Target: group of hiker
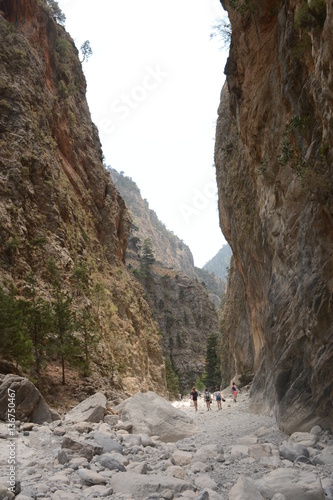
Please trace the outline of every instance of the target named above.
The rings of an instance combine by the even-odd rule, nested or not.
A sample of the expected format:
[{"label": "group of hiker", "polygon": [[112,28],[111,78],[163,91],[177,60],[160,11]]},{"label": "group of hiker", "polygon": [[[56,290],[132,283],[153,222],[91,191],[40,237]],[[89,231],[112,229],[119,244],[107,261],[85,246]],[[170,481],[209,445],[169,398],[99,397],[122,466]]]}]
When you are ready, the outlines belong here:
[{"label": "group of hiker", "polygon": [[[217,406],[218,410],[222,410],[222,401],[224,402],[226,401],[223,396],[222,392],[220,391],[218,387],[215,387],[215,391],[211,394],[207,388],[205,389],[204,396],[204,400],[206,404],[207,411],[211,411],[212,396],[215,397],[216,403],[217,401]],[[193,402],[195,410],[196,412],[198,409],[198,400],[199,394],[195,387],[193,387],[190,394],[190,397]],[[231,392],[232,390],[233,399],[236,404],[237,401],[237,393],[238,389],[234,382],[232,382]]]}]

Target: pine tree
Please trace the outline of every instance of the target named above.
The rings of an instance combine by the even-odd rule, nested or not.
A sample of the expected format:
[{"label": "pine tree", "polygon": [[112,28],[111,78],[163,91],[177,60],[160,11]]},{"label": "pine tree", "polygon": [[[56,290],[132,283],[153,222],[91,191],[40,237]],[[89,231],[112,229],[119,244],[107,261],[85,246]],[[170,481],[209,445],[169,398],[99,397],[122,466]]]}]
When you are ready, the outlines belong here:
[{"label": "pine tree", "polygon": [[24,303],[23,307],[25,319],[25,328],[28,336],[31,340],[33,345],[34,353],[35,367],[37,374],[39,374],[42,363],[45,359],[45,353],[47,350],[47,346],[49,339],[48,335],[51,327],[52,321],[51,309],[50,304],[37,296],[36,287],[36,281],[33,275],[30,275],[27,280],[30,285],[30,287],[26,295],[30,300]]},{"label": "pine tree", "polygon": [[89,285],[89,271],[86,263],[82,259],[75,264],[72,272],[71,277],[77,296],[83,295],[87,292]]},{"label": "pine tree", "polygon": [[91,48],[89,40],[87,40],[81,45],[80,49],[83,57],[81,63],[88,61],[89,57],[93,54],[93,52]]},{"label": "pine tree", "polygon": [[54,334],[54,340],[51,351],[53,353],[61,359],[62,373],[62,383],[65,384],[65,363],[66,361],[71,364],[80,364],[80,360],[79,357],[82,351],[79,340],[74,336],[75,322],[75,316],[72,310],[72,300],[68,293],[64,292],[58,286],[55,291],[55,300],[53,306],[53,325],[52,329]]},{"label": "pine tree", "polygon": [[0,286],[0,354],[6,359],[13,360],[20,364],[25,368],[29,367],[33,361],[32,353],[33,349],[32,343],[25,333],[24,325],[23,302],[16,300],[13,294],[6,294]]},{"label": "pine tree", "polygon": [[57,0],[46,0],[46,2],[49,7],[54,18],[59,24],[64,25],[66,20],[66,16],[65,15],[60,8]]},{"label": "pine tree", "polygon": [[220,365],[219,344],[218,334],[214,333],[209,336],[207,340],[206,353],[206,357],[205,372],[203,376],[203,380],[207,388],[208,387],[212,387],[214,388],[221,385],[221,369]]},{"label": "pine tree", "polygon": [[83,345],[85,360],[85,372],[87,372],[89,368],[90,354],[91,349],[95,347],[98,342],[99,338],[97,331],[97,326],[92,314],[90,310],[86,307],[78,311],[76,320],[76,324],[78,331],[82,334],[83,340]]},{"label": "pine tree", "polygon": [[146,285],[149,285],[152,279],[152,266],[156,260],[155,259],[152,242],[150,238],[144,240],[142,251],[140,266],[140,275],[144,278]]},{"label": "pine tree", "polygon": [[165,361],[166,377],[167,387],[169,395],[169,398],[174,398],[178,399],[179,395],[179,378],[174,369],[172,365],[172,363],[170,359],[166,358]]}]

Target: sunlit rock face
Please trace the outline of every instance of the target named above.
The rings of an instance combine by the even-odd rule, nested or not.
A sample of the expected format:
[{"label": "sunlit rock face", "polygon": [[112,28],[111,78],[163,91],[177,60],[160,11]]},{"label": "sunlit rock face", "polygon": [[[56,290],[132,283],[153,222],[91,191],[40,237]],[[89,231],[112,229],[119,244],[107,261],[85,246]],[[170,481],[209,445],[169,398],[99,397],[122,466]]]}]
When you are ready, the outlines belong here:
[{"label": "sunlit rock face", "polygon": [[[124,202],[103,166],[103,157],[97,129],[92,122],[86,99],[86,84],[76,47],[64,28],[58,24],[52,11],[43,0],[1,0],[0,5],[0,57],[1,63],[0,86],[0,285],[7,291],[14,285],[18,297],[24,297],[33,276],[37,296],[52,302],[54,279],[50,272],[50,268],[57,271],[62,290],[72,296],[75,310],[86,307],[93,311],[100,340],[95,352],[91,353],[91,376],[89,384],[81,377],[72,392],[73,397],[85,391],[85,385],[93,386],[93,390],[106,390],[128,396],[139,390],[153,390],[161,394],[166,394],[165,372],[157,325],[153,319],[143,290],[124,264],[131,218]],[[72,272],[79,263],[87,271],[86,290],[75,289]],[[57,391],[52,389],[51,396],[57,398]],[[95,293],[97,285],[99,298]]]},{"label": "sunlit rock face", "polygon": [[[228,11],[232,27],[230,54],[225,68],[226,82],[222,92],[217,124],[215,153],[221,227],[233,251],[235,267],[222,320],[228,333],[223,342],[233,360],[229,375],[241,374],[246,360],[246,369],[255,373],[251,396],[253,410],[275,413],[280,427],[287,432],[310,429],[315,422],[332,429],[333,363],[333,217],[332,116],[333,106],[332,63],[333,57],[332,6],[330,2],[314,2],[317,8],[310,11],[307,2],[297,1],[283,2],[251,0],[245,3],[240,0],[222,4]],[[229,342],[233,334],[237,339],[250,338],[250,344],[235,340]],[[229,308],[237,302],[239,314],[235,323],[236,311]]]}]

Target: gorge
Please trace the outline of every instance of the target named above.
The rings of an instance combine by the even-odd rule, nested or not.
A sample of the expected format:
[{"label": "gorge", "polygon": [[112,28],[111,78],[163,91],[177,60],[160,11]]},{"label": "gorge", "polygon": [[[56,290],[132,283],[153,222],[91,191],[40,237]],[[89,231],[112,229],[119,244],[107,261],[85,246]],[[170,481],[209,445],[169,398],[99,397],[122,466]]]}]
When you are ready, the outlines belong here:
[{"label": "gorge", "polygon": [[[320,0],[221,0],[228,14],[232,31],[216,131],[215,158],[221,228],[233,252],[229,273],[225,303],[220,317],[222,378],[226,386],[234,376],[239,380],[254,376],[249,403],[253,411],[275,416],[283,432],[308,431],[316,424],[332,429],[333,370],[332,365],[333,230],[332,183],[332,85],[333,15],[331,2]],[[98,345],[91,349],[88,374],[79,377],[76,368],[68,366],[68,391],[59,380],[58,359],[51,355],[43,388],[51,405],[58,406],[65,393],[68,406],[97,390],[107,393],[108,398],[116,402],[139,391],[152,391],[168,397],[164,356],[172,344],[173,357],[188,358],[181,371],[190,375],[184,386],[204,369],[204,357],[199,358],[199,367],[192,370],[199,344],[217,327],[217,317],[204,286],[199,283],[188,305],[195,342],[169,322],[170,337],[161,339],[159,322],[168,321],[160,314],[167,305],[174,317],[175,303],[194,286],[192,280],[198,278],[185,246],[179,246],[180,260],[172,262],[172,269],[155,266],[155,305],[127,264],[135,265],[135,236],[129,209],[104,166],[100,140],[86,101],[86,83],[74,42],[56,19],[49,2],[30,0],[0,0],[0,196],[0,285],[5,295],[28,301],[35,296],[48,303],[64,306],[68,299],[76,313],[89,313],[99,333]],[[10,362],[13,334],[2,322],[1,371],[15,371],[15,363]],[[173,292],[170,302],[165,301],[163,280]],[[37,348],[44,352],[43,342]]]}]

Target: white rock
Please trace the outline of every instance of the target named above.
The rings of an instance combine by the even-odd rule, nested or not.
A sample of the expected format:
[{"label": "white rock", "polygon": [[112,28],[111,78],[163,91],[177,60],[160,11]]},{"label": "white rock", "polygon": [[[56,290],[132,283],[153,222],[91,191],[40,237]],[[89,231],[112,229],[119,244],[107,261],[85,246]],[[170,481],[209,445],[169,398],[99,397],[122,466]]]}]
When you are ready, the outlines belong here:
[{"label": "white rock", "polygon": [[141,446],[142,443],[140,434],[127,434],[122,436],[122,443],[125,444],[126,447]]},{"label": "white rock", "polygon": [[193,473],[199,473],[208,472],[208,471],[213,469],[212,465],[198,461],[198,462],[193,463],[190,468]]},{"label": "white rock", "polygon": [[316,455],[313,459],[314,466],[315,465],[320,464],[333,465],[333,446],[327,446],[322,452]]},{"label": "white rock", "polygon": [[308,432],[294,432],[290,437],[288,441],[294,443],[307,447],[313,447],[316,443],[318,439],[316,435]]},{"label": "white rock", "polygon": [[120,414],[122,420],[133,423],[133,433],[144,433],[150,436],[157,435],[161,441],[168,442],[174,442],[200,432],[200,430],[184,412],[173,407],[171,403],[162,397],[150,391],[146,393],[138,393],[124,401],[116,407],[116,411]]},{"label": "white rock", "polygon": [[326,500],[332,500],[333,498],[333,480],[329,478],[325,478],[323,479],[322,480],[322,485],[325,495]]},{"label": "white rock", "polygon": [[248,456],[249,452],[249,448],[247,446],[241,445],[236,445],[231,447],[231,453],[233,456],[240,457],[244,457]]},{"label": "white rock", "polygon": [[119,420],[118,421],[116,427],[118,431],[124,430],[130,433],[133,427],[132,423],[128,422],[123,422]]},{"label": "white rock", "polygon": [[0,498],[3,499],[7,497],[8,497],[8,500],[12,500],[15,498],[15,494],[8,490],[8,486],[4,483],[6,482],[4,480],[3,483],[0,484]]},{"label": "white rock", "polygon": [[73,493],[69,491],[57,490],[55,492],[51,493],[51,499],[54,500],[79,500],[80,496],[78,494],[77,496],[73,495]]},{"label": "white rock", "polygon": [[67,486],[70,482],[70,481],[66,474],[60,472],[50,477],[49,480],[52,482],[67,484]]},{"label": "white rock", "polygon": [[95,485],[84,489],[83,492],[84,497],[88,499],[97,498],[97,499],[105,497],[112,495],[113,489],[107,486],[97,485]]},{"label": "white rock", "polygon": [[147,474],[147,464],[144,462],[132,462],[125,468],[129,471],[131,471],[140,474]]},{"label": "white rock", "polygon": [[235,484],[231,489],[229,493],[228,500],[262,500],[265,498],[261,494],[253,481],[243,476],[240,476]]},{"label": "white rock", "polygon": [[131,472],[126,472],[122,473],[120,472],[113,475],[113,476],[110,480],[111,485],[115,493],[131,494],[136,500],[141,500],[153,493],[159,493],[165,489],[169,489],[175,493],[180,493],[183,491],[191,489],[194,490],[194,486],[188,482],[172,477],[168,477],[160,474],[148,475],[142,475]]},{"label": "white rock", "polygon": [[82,468],[78,470],[78,473],[82,480],[87,483],[95,485],[99,484],[103,484],[107,483],[107,479],[105,477],[98,473],[91,470]]},{"label": "white rock", "polygon": [[106,405],[107,401],[105,396],[101,393],[96,393],[87,399],[83,401],[65,415],[64,420],[66,422],[80,423],[85,422],[97,422],[102,421],[106,413]]},{"label": "white rock", "polygon": [[310,435],[311,434],[318,436],[322,431],[322,428],[318,425],[314,426],[310,431]]},{"label": "white rock", "polygon": [[91,423],[87,422],[78,422],[72,426],[71,429],[76,431],[81,434],[90,432],[93,430],[93,426]]},{"label": "white rock", "polygon": [[201,490],[208,488],[214,490],[217,488],[217,485],[215,481],[208,475],[201,475],[197,477],[196,477],[194,481],[196,486]]},{"label": "white rock", "polygon": [[264,457],[270,457],[272,453],[272,446],[266,443],[264,444],[256,444],[249,446],[248,451],[248,455],[256,460],[259,460]]},{"label": "white rock", "polygon": [[183,468],[179,466],[172,465],[166,469],[166,473],[168,476],[175,477],[179,479],[185,480],[187,478],[187,474],[184,468]]},{"label": "white rock", "polygon": [[205,488],[203,491],[202,490],[197,498],[199,500],[201,499],[199,498],[204,498],[204,494],[208,494],[208,496],[209,500],[223,500],[222,496],[217,492],[212,490],[209,488]]},{"label": "white rock", "polygon": [[176,465],[182,466],[182,467],[190,464],[192,460],[193,456],[193,454],[192,453],[180,450],[176,450],[172,455],[171,457],[171,461]]},{"label": "white rock", "polygon": [[265,498],[272,498],[276,493],[280,493],[293,500],[324,500],[325,496],[321,484],[319,477],[316,473],[310,472],[303,472],[302,470],[294,469],[276,469],[255,482],[255,484]]},{"label": "white rock", "polygon": [[247,435],[249,436],[244,436],[244,437],[239,439],[238,442],[238,444],[246,446],[248,446],[248,447],[252,445],[257,444],[258,440],[258,438],[254,435]]},{"label": "white rock", "polygon": [[191,490],[187,490],[183,492],[182,491],[182,496],[177,498],[180,500],[181,499],[190,499],[197,498],[197,493]]}]

